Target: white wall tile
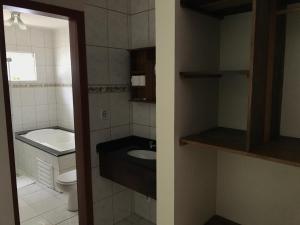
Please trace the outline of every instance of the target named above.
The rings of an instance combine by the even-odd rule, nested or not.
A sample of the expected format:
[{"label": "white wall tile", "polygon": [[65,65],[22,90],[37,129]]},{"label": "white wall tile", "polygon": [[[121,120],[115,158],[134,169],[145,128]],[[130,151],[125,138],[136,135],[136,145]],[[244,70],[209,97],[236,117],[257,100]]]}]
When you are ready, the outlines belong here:
[{"label": "white wall tile", "polygon": [[107,46],[108,41],[107,34],[107,19],[108,15],[107,10],[104,9],[91,6],[87,6],[85,7],[85,11],[86,27],[85,25],[86,31],[86,38],[87,44],[94,45],[103,46]]},{"label": "white wall tile", "polygon": [[48,87],[47,90],[47,100],[49,104],[55,104],[57,103],[56,98],[56,88],[54,87]]},{"label": "white wall tile", "polygon": [[155,9],[155,0],[149,0],[149,9]]},{"label": "white wall tile", "polygon": [[87,66],[88,68],[88,83],[91,84],[109,84],[110,80],[108,70],[108,48],[98,47],[92,46],[88,46],[87,49],[87,57],[90,59]]},{"label": "white wall tile", "polygon": [[119,193],[119,192],[127,190],[127,188],[117,183],[113,182],[113,194]]},{"label": "white wall tile", "polygon": [[110,94],[110,101],[111,121],[111,126],[116,127],[114,126],[127,125],[130,123],[130,110],[129,97],[129,93],[123,92],[125,93],[114,93]]},{"label": "white wall tile", "polygon": [[18,88],[10,88],[11,104],[13,106],[21,106],[22,104],[21,100],[20,89]]},{"label": "white wall tile", "polygon": [[40,105],[42,106],[37,106],[36,109],[36,119],[38,123],[45,122],[49,121],[48,110],[49,112],[48,105]]},{"label": "white wall tile", "polygon": [[129,53],[127,50],[119,49],[109,49],[109,67],[111,83],[114,84],[127,84],[130,82],[129,79],[130,73],[129,75],[130,65],[130,58]]},{"label": "white wall tile", "polygon": [[94,225],[113,225],[113,206],[112,197],[109,197],[101,201],[94,203],[94,212],[97,212],[95,213],[94,214]]},{"label": "white wall tile", "polygon": [[125,13],[129,12],[128,11],[128,7],[129,5],[128,0],[108,0],[108,6],[107,4],[108,9],[113,9],[111,10],[119,11]]},{"label": "white wall tile", "polygon": [[132,103],[133,122],[133,123],[143,125],[150,126],[150,107],[151,105],[147,103],[134,103],[136,102]]},{"label": "white wall tile", "polygon": [[6,45],[16,45],[17,43],[17,39],[15,26],[9,26],[11,27],[5,26],[5,41]]},{"label": "white wall tile", "polygon": [[128,48],[128,16],[124,14],[111,11],[109,11],[108,18],[109,44],[110,47],[120,48],[124,48],[124,49]]},{"label": "white wall tile", "polygon": [[134,194],[134,202],[135,208],[134,210],[136,214],[146,219],[149,219],[150,217],[150,206],[151,200],[149,199],[147,199],[147,197],[136,192]]},{"label": "white wall tile", "polygon": [[94,5],[97,6],[106,8],[107,6],[107,1],[110,1],[108,0],[85,0],[85,3],[88,4]]},{"label": "white wall tile", "polygon": [[149,44],[149,19],[148,12],[144,12],[142,13],[136,14],[132,16],[131,17],[131,38],[132,36],[131,42],[132,48],[136,48],[147,47]]},{"label": "white wall tile", "polygon": [[46,105],[48,104],[47,93],[47,89],[45,88],[35,88],[34,90],[36,105]]},{"label": "white wall tile", "polygon": [[[90,95],[89,95],[90,123],[90,128],[92,131],[104,129],[110,127],[110,109],[109,98],[110,100],[109,94],[102,94],[98,95],[92,94]],[[101,113],[103,110],[107,111],[107,119],[102,119]]]},{"label": "white wall tile", "polygon": [[155,10],[151,10],[149,13],[149,46],[155,46],[156,42],[155,44],[156,39],[155,36],[156,36],[155,25]]},{"label": "white wall tile", "polygon": [[17,45],[20,46],[31,46],[30,32],[30,28],[29,28],[26,30],[16,29],[16,37]]},{"label": "white wall tile", "polygon": [[57,125],[57,108],[56,104],[49,104],[48,107],[49,105],[49,110],[48,114],[49,118],[49,122],[55,122]]},{"label": "white wall tile", "polygon": [[152,127],[150,127],[150,139],[156,140],[156,128]]},{"label": "white wall tile", "polygon": [[54,58],[54,49],[50,48],[45,48],[45,52],[46,64],[45,62],[46,66],[53,66],[55,65]]},{"label": "white wall tile", "polygon": [[156,127],[156,104],[150,104],[150,121],[149,125],[152,127]]},{"label": "white wall tile", "polygon": [[32,88],[20,88],[21,99],[23,107],[24,106],[34,106],[35,104],[35,100],[34,89]]},{"label": "white wall tile", "polygon": [[133,135],[146,138],[150,138],[150,127],[142,125],[134,124],[133,125]]},{"label": "white wall tile", "polygon": [[108,141],[111,139],[110,130],[108,129],[103,129],[105,130],[100,130],[91,132],[90,134],[91,156],[91,167],[94,168],[98,168],[99,166],[99,159],[96,147],[98,144],[103,142]]},{"label": "white wall tile", "polygon": [[32,46],[37,47],[45,47],[44,34],[44,29],[32,28],[30,30],[30,34]]},{"label": "white wall tile", "polygon": [[144,11],[149,9],[149,0],[131,0],[131,12],[132,14]]},{"label": "white wall tile", "polygon": [[36,125],[36,113],[35,106],[23,106],[22,109],[22,118],[23,124],[32,124],[33,127],[37,126]]},{"label": "white wall tile", "polygon": [[36,65],[37,81],[41,83],[45,83],[47,79],[46,68],[47,67],[43,66]]},{"label": "white wall tile", "polygon": [[113,140],[123,138],[131,135],[130,125],[129,127],[129,125],[125,125],[125,126],[112,127],[111,130],[111,139]]},{"label": "white wall tile", "polygon": [[41,66],[46,66],[46,53],[45,48],[39,47],[32,47],[32,50],[35,54],[36,61],[36,65]]},{"label": "white wall tile", "polygon": [[45,47],[48,48],[53,48],[54,46],[54,32],[51,30],[44,30],[43,35],[44,35],[44,39]]},{"label": "white wall tile", "polygon": [[20,125],[22,124],[22,107],[18,106],[13,106],[12,112],[12,116],[13,124]]},{"label": "white wall tile", "polygon": [[132,210],[131,207],[132,203],[132,199],[133,195],[131,191],[127,190],[118,193],[113,196],[113,207],[114,219],[114,223],[118,222],[123,219],[131,215]]},{"label": "white wall tile", "polygon": [[46,71],[45,74],[45,82],[50,84],[54,84],[56,81],[55,67],[51,66],[48,66],[44,67]]}]

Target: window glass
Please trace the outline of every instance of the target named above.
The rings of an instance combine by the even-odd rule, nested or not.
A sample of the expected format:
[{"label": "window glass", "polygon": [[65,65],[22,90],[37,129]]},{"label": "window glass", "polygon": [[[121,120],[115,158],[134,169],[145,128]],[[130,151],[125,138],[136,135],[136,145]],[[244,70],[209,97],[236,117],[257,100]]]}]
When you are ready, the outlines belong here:
[{"label": "window glass", "polygon": [[16,52],[7,52],[7,63],[9,80],[12,81],[37,81],[36,62],[35,55],[34,53]]}]

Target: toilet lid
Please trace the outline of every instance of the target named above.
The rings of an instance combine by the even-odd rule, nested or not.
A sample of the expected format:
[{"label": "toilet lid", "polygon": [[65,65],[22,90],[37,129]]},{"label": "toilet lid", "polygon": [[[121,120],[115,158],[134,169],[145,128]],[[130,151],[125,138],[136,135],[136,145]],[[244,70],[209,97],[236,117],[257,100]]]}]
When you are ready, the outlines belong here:
[{"label": "toilet lid", "polygon": [[57,177],[57,181],[61,183],[75,183],[77,180],[76,170],[73,170],[62,174]]}]

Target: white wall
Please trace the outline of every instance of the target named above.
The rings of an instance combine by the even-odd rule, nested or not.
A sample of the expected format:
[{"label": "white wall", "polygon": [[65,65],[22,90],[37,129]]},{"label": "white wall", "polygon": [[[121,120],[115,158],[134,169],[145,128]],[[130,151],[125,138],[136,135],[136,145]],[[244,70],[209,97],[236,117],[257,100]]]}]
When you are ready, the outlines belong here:
[{"label": "white wall", "polygon": [[176,61],[175,86],[175,157],[175,224],[181,225],[198,224],[204,224],[209,218],[215,214],[216,204],[216,169],[217,157],[216,152],[193,146],[179,146],[179,139],[184,136],[199,132],[206,129],[216,126],[217,122],[218,96],[218,81],[214,79],[184,80],[180,78],[179,72],[184,71],[218,71],[219,65],[219,49],[220,43],[219,34],[220,32],[218,20],[189,10],[181,9],[179,0],[176,0],[176,52],[175,57]]},{"label": "white wall", "polygon": [[[155,0],[130,0],[129,18],[130,20],[130,48],[133,49],[138,48],[151,47],[155,46]],[[156,104],[142,103],[134,103],[134,101],[131,105],[132,119],[132,134],[134,135],[152,139],[156,139]]]},{"label": "white wall", "polygon": [[165,0],[163,1],[156,1],[156,45],[157,49],[156,58],[157,62],[156,67],[157,82],[156,83],[156,93],[158,97],[156,102],[157,110],[157,137],[157,216],[157,225],[174,225],[175,216],[174,205],[175,201],[174,196],[175,186],[174,155],[175,135],[174,131],[175,125],[175,48],[175,7],[176,5],[174,0]]},{"label": "white wall", "polygon": [[[244,13],[225,17],[220,23],[220,70],[250,70],[251,34],[252,32],[251,27],[251,13]],[[219,126],[245,130],[247,129],[248,94],[249,84],[246,74],[232,75],[229,74],[222,77],[219,82],[219,93],[218,124]]]}]

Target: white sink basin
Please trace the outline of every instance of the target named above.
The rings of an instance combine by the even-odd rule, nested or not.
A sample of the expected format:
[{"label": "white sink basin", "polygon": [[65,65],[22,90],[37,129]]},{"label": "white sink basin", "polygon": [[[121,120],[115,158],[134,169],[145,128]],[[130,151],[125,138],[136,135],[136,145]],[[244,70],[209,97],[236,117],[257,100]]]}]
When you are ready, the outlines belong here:
[{"label": "white sink basin", "polygon": [[133,157],[147,160],[156,160],[156,152],[147,150],[132,150],[127,152],[128,155]]}]

